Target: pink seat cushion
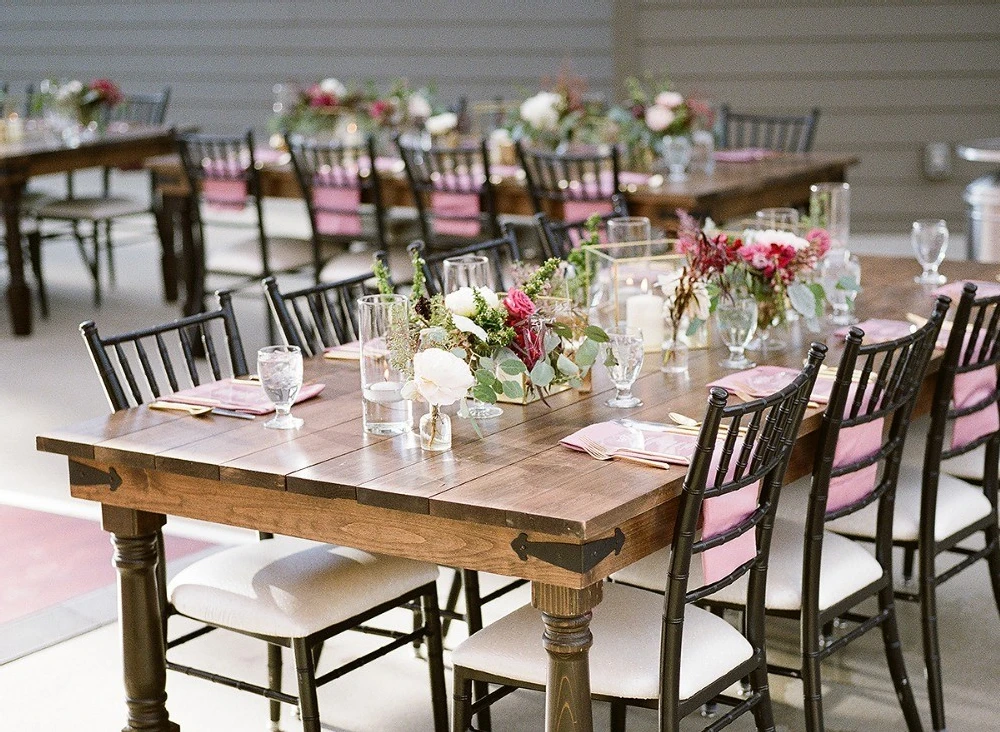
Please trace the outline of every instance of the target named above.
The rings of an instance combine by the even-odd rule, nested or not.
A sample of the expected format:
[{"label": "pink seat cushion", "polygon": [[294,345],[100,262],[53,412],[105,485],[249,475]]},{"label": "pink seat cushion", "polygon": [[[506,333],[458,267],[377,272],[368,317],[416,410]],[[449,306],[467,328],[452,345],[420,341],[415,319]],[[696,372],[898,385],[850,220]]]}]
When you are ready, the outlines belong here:
[{"label": "pink seat cushion", "polygon": [[434,228],[437,233],[465,237],[473,237],[481,233],[480,214],[480,205],[478,193],[469,193],[434,191],[431,195],[431,208],[435,215]]},{"label": "pink seat cushion", "polygon": [[313,201],[315,213],[315,225],[318,233],[326,235],[360,235],[362,231],[362,222],[358,210],[361,200],[359,188],[351,188],[324,186],[316,185],[313,190]]}]

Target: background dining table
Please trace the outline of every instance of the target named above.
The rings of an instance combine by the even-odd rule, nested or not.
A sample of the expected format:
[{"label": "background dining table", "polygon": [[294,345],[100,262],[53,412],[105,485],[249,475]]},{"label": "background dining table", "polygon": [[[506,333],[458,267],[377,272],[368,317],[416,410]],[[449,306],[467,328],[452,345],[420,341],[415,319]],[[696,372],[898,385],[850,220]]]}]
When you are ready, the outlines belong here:
[{"label": "background dining table", "polygon": [[[587,424],[623,417],[662,422],[674,411],[699,419],[706,409],[707,383],[726,374],[717,364],[725,350],[716,346],[692,353],[688,375],[663,375],[651,356],[632,390],[645,404],[629,411],[606,407],[611,384],[599,368],[591,392],[564,391],[525,406],[504,405],[504,416],[481,424],[482,439],[465,420],[455,420],[453,449],[442,453],[422,452],[415,434],[379,438],[362,432],[360,384],[355,363],[314,358],[307,366],[306,379],[327,384],[320,396],[295,406],[306,425],[293,434],[263,429],[260,423],[219,417],[194,417],[137,407],[38,435],[37,449],[68,457],[71,495],[102,504],[104,529],[112,533],[119,583],[128,730],[172,730],[165,704],[165,659],[157,604],[155,536],[169,516],[183,516],[532,580],[532,604],[542,613],[538,628],[551,664],[546,702],[546,731],[589,732],[592,728],[588,658],[590,612],[600,605],[603,580],[611,573],[669,544],[685,469],[675,466],[665,470],[615,461],[599,461],[559,446],[558,441]],[[912,282],[920,267],[910,259],[864,257],[859,317],[905,319],[908,313],[927,316],[934,305],[930,291]],[[836,365],[842,339],[829,327],[815,335],[794,323],[787,350],[756,360],[798,369],[811,340],[826,340],[830,348],[827,365]],[[822,409],[807,410],[785,479],[791,481],[811,472]],[[997,266],[947,261],[941,271],[949,277],[995,281]],[[940,352],[933,359],[916,411],[927,412]]]},{"label": "background dining table", "polygon": [[[114,127],[103,133],[87,136],[70,144],[52,132],[33,131],[22,140],[0,142],[0,208],[5,226],[8,273],[7,302],[15,335],[29,335],[32,329],[31,292],[24,275],[24,261],[21,243],[21,198],[26,185],[31,177],[97,167],[125,167],[140,164],[148,158],[170,152],[175,146],[173,129],[165,126],[130,125]],[[162,266],[167,299],[176,300],[177,262],[172,248],[163,250]]]}]

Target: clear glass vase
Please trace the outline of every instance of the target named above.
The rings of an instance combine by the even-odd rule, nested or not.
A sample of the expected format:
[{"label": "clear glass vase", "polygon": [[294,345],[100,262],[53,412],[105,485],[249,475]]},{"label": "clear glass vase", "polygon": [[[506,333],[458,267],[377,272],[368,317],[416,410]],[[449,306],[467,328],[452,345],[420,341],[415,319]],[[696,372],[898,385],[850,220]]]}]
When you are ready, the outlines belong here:
[{"label": "clear glass vase", "polygon": [[688,373],[690,344],[687,334],[689,322],[685,316],[676,325],[668,318],[664,322],[665,334],[662,347],[661,369],[662,373],[679,374]]},{"label": "clear glass vase", "polygon": [[421,417],[419,424],[420,445],[423,450],[430,451],[442,451],[450,449],[452,445],[452,430],[450,418],[447,414],[442,413],[439,406],[431,405],[429,411]]}]

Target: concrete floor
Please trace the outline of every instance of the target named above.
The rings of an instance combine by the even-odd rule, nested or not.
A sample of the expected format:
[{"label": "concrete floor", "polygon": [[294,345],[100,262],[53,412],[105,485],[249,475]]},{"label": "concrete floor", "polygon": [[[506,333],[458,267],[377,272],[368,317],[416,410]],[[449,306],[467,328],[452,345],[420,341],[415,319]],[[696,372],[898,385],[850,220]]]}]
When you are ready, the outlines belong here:
[{"label": "concrete floor", "polygon": [[[11,337],[5,308],[0,311],[0,409],[7,419],[0,420],[0,502],[73,515],[96,517],[98,507],[68,498],[64,459],[34,452],[35,433],[92,417],[108,409],[76,329],[78,322],[94,317],[104,332],[111,333],[174,318],[178,310],[161,302],[156,248],[149,224],[122,228],[129,242],[118,252],[119,282],[99,312],[92,309],[90,282],[70,242],[52,242],[45,249],[53,316],[29,338]],[[113,621],[113,587],[85,599],[111,623],[0,666],[0,698],[5,700],[0,729],[27,732],[61,730],[85,732],[120,728],[124,720],[117,625]],[[1000,704],[995,689],[1000,676],[1000,622],[982,563],[946,585],[939,599],[949,728],[953,731],[1000,729]],[[325,729],[357,732],[426,730],[431,728],[426,664],[404,649],[323,688],[319,699]],[[839,732],[904,730],[882,653],[880,636],[875,632],[824,665],[827,730]],[[265,729],[268,707],[262,699],[172,673],[168,677],[169,710],[184,731]],[[257,682],[264,680],[265,658],[262,643],[217,632],[181,650],[192,661],[217,663],[222,670],[239,669]],[[541,695],[518,692],[495,706],[495,730],[541,730],[544,706]],[[917,606],[903,605],[900,614],[906,660],[925,722],[929,725]],[[803,730],[800,683],[772,677],[778,720],[784,730]],[[256,296],[239,298],[237,308],[248,354],[264,343],[264,310]],[[248,532],[190,522],[170,521],[169,531],[220,543],[249,540]],[[66,629],[57,612],[48,612],[15,627],[0,625],[0,639],[29,632],[59,640]],[[797,646],[796,627],[780,620],[770,626],[772,657],[785,662]],[[906,237],[857,237],[853,247],[860,252],[906,253]],[[367,648],[368,638],[346,637],[328,649],[326,662]],[[275,209],[282,228],[302,230],[301,210],[283,204]],[[486,610],[488,620],[528,600],[524,589]],[[653,730],[656,726],[653,712],[630,711],[630,730]],[[607,707],[597,704],[597,729],[607,729]],[[450,646],[461,641],[463,628],[459,624],[447,639]],[[290,710],[283,729],[297,729]],[[689,720],[682,729],[698,729],[700,720]],[[17,551],[1,538],[0,551]],[[752,729],[746,720],[731,729]],[[293,689],[293,675],[288,671],[286,686]],[[406,615],[393,620],[405,625]]]}]

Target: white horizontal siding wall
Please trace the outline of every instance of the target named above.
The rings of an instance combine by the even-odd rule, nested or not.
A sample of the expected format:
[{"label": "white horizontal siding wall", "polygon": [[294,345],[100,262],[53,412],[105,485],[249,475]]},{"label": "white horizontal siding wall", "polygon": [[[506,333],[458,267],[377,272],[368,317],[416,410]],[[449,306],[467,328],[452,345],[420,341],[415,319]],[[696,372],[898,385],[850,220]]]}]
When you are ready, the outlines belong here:
[{"label": "white horizontal siding wall", "polygon": [[979,137],[1000,136],[1000,4],[994,0],[937,2],[902,0],[619,0],[618,17],[632,20],[632,31],[617,30],[617,39],[630,35],[633,44],[616,46],[616,67],[620,73],[666,73],[683,92],[698,92],[741,111],[803,111],[815,106],[822,108],[815,149],[858,154],[862,163],[851,170],[854,230],[906,232],[914,218],[937,216],[946,217],[954,230],[965,230],[965,210],[960,193],[969,181],[990,168],[957,160],[951,180],[931,183],[922,174],[923,147],[930,141],[959,142]]},{"label": "white horizontal siding wall", "polygon": [[612,85],[610,3],[574,0],[464,2],[460,0],[397,2],[382,0],[267,0],[179,2],[140,0],[0,0],[0,81],[10,82],[13,91],[45,77],[111,77],[129,91],[155,90],[166,83],[174,88],[169,119],[219,132],[264,127],[271,105],[273,84],[289,79],[309,83],[327,76],[360,81],[371,78],[384,85],[395,77],[407,77],[414,86],[435,84],[441,101],[449,104],[463,94],[471,101],[520,96],[538,88],[541,77],[554,77],[568,59],[575,73],[587,78],[592,90],[606,94]]}]

